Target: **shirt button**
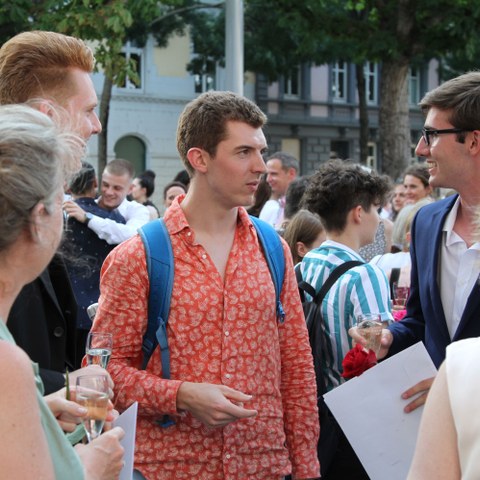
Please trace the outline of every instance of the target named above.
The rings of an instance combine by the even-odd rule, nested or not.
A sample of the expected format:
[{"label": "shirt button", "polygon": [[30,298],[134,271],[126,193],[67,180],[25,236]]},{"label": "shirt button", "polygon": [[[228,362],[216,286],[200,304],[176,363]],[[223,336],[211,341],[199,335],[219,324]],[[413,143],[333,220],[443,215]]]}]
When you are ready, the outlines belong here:
[{"label": "shirt button", "polygon": [[226,459],[230,459],[231,457],[231,455],[230,454],[226,454],[225,457]]},{"label": "shirt button", "polygon": [[229,331],[225,331],[225,336],[229,336]]},{"label": "shirt button", "polygon": [[187,232],[187,236],[191,236],[192,232],[188,231],[190,232]]},{"label": "shirt button", "polygon": [[206,259],[207,257],[206,253],[205,255],[204,253],[202,256],[202,259]]},{"label": "shirt button", "polygon": [[227,379],[230,379],[232,375],[227,373],[225,376]]},{"label": "shirt button", "polygon": [[56,327],[53,332],[54,336],[58,338],[63,336],[64,332],[64,329],[61,327]]}]

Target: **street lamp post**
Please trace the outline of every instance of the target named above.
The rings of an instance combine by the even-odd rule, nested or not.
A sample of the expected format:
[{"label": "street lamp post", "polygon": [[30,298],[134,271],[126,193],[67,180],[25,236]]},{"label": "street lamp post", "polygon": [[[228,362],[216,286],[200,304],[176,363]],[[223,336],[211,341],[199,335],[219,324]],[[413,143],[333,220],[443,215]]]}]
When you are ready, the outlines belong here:
[{"label": "street lamp post", "polygon": [[243,0],[226,0],[226,16],[225,29],[226,47],[225,51],[226,67],[226,89],[241,95],[243,95],[244,79],[244,30],[243,7]]}]

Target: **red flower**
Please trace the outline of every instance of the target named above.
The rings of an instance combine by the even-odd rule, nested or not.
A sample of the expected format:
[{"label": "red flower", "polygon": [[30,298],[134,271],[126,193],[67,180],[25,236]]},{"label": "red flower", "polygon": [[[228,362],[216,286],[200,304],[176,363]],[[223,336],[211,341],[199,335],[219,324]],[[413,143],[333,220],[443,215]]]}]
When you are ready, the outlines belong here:
[{"label": "red flower", "polygon": [[349,379],[361,375],[365,371],[377,364],[376,356],[374,351],[365,349],[361,344],[356,344],[345,356],[342,363],[343,369],[342,377]]},{"label": "red flower", "polygon": [[406,313],[406,309],[402,309],[402,310],[393,311],[393,317],[395,321],[399,321],[403,319],[405,317]]}]

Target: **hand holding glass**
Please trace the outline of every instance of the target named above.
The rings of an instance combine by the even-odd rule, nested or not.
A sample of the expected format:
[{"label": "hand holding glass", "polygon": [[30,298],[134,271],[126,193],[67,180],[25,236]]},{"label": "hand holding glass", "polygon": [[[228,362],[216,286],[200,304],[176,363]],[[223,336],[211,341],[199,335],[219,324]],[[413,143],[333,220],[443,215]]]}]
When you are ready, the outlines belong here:
[{"label": "hand holding glass", "polygon": [[90,332],[87,337],[86,350],[87,363],[90,364],[99,365],[106,369],[111,355],[113,344],[112,333]]},{"label": "hand holding glass", "polygon": [[107,375],[83,375],[76,378],[76,399],[77,403],[85,407],[88,411],[83,421],[87,436],[89,442],[98,437],[102,431],[107,416],[109,397],[109,388]]},{"label": "hand holding glass", "polygon": [[357,331],[366,341],[365,347],[374,351],[377,356],[380,350],[381,344],[382,332],[383,326],[380,314],[364,314],[362,315],[358,315],[357,320]]}]

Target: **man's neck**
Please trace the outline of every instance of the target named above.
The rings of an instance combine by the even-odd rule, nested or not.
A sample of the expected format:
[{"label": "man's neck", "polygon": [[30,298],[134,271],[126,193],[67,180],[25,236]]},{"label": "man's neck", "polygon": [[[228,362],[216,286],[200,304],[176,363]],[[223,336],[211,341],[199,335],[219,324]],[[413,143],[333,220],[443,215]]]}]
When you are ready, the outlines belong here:
[{"label": "man's neck", "polygon": [[358,253],[361,247],[359,239],[355,236],[351,234],[347,231],[340,232],[342,233],[334,232],[327,232],[326,239],[339,243],[348,247]]},{"label": "man's neck", "polygon": [[204,194],[193,186],[190,186],[189,190],[186,195],[181,204],[183,210],[190,226],[196,233],[204,232],[214,236],[219,235],[225,235],[234,231],[235,229],[238,216],[238,207],[227,208],[217,202],[208,195]]},{"label": "man's neck", "polygon": [[464,240],[468,247],[469,247],[479,239],[478,226],[480,207],[479,203],[469,204],[464,198],[460,197],[460,202],[458,208],[453,230]]}]

